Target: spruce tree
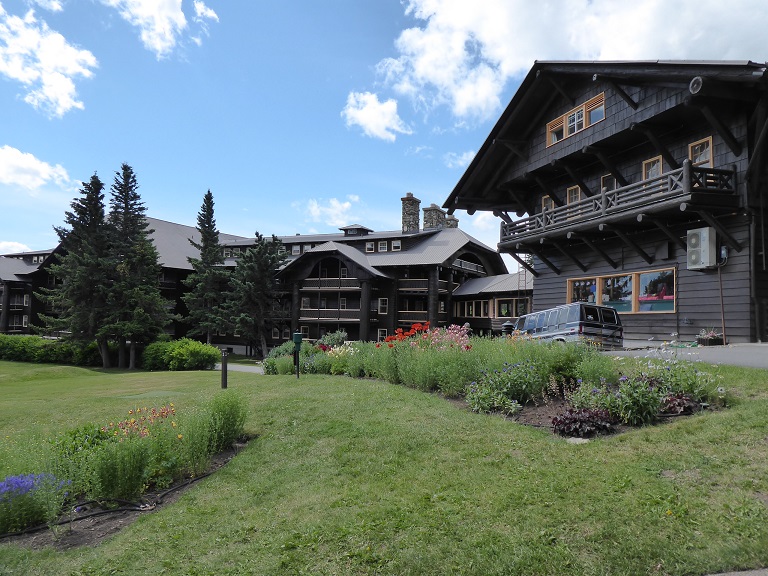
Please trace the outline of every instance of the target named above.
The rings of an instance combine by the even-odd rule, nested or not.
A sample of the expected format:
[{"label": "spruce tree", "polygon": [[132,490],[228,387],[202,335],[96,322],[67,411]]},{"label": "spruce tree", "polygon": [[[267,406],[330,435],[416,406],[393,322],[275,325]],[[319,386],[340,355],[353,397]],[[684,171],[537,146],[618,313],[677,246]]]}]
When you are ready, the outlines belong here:
[{"label": "spruce tree", "polygon": [[259,345],[264,358],[267,354],[267,334],[271,330],[275,314],[275,304],[279,301],[275,283],[275,272],[283,260],[280,248],[282,243],[274,234],[269,241],[256,231],[254,246],[248,248],[238,261],[231,278],[230,283],[232,294],[228,305],[229,317],[235,328],[245,339],[251,347]]},{"label": "spruce tree", "polygon": [[187,323],[191,326],[189,333],[193,335],[204,335],[208,344],[212,342],[212,334],[218,331],[226,331],[230,324],[226,319],[224,308],[227,296],[229,273],[224,266],[222,248],[219,242],[219,234],[214,216],[214,202],[212,193],[209,189],[204,198],[203,203],[197,217],[197,229],[200,234],[200,242],[189,239],[190,243],[200,252],[200,258],[187,258],[194,271],[183,282],[191,290],[182,298],[188,309]]},{"label": "spruce tree", "polygon": [[95,173],[88,183],[84,182],[80,192],[81,196],[71,203],[72,210],[65,213],[65,226],[54,228],[60,240],[60,249],[57,254],[58,263],[50,265],[48,272],[62,281],[56,288],[42,290],[40,296],[58,314],[54,315],[43,315],[42,319],[48,332],[69,333],[73,339],[86,342],[96,339],[104,368],[110,367],[108,341],[102,330],[109,313],[108,297],[112,280],[109,247],[111,236],[105,214],[103,184]]},{"label": "spruce tree", "polygon": [[162,297],[159,285],[160,268],[157,250],[149,237],[150,231],[145,215],[146,208],[141,200],[136,176],[131,166],[123,163],[120,171],[116,173],[111,192],[109,220],[112,237],[110,256],[113,264],[114,282],[109,293],[110,315],[102,330],[103,334],[118,340],[119,367],[126,368],[126,343],[130,342],[129,368],[134,368],[136,345],[153,341],[171,319],[166,299]]}]

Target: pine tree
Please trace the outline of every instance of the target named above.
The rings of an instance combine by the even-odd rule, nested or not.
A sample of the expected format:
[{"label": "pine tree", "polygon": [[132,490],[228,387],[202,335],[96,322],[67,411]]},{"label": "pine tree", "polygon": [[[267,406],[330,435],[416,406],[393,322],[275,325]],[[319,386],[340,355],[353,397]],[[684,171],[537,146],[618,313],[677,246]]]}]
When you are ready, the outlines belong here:
[{"label": "pine tree", "polygon": [[150,232],[145,215],[146,209],[138,192],[137,178],[131,166],[123,163],[120,171],[116,173],[111,192],[109,220],[112,237],[110,258],[114,267],[114,282],[109,294],[111,313],[101,332],[118,341],[119,367],[124,368],[126,364],[126,343],[130,342],[129,368],[134,368],[136,344],[152,342],[171,319],[166,299],[162,297],[159,286],[160,266],[158,262],[158,252],[149,237]]},{"label": "pine tree", "polygon": [[57,257],[59,263],[49,266],[49,273],[63,281],[57,288],[41,290],[40,297],[57,312],[56,316],[41,316],[48,332],[69,332],[74,339],[86,342],[96,339],[104,368],[110,367],[108,342],[101,330],[109,313],[108,296],[112,280],[109,253],[109,243],[111,236],[105,214],[103,184],[95,173],[88,183],[84,182],[80,192],[81,196],[71,203],[72,210],[65,213],[65,226],[54,228],[60,240],[60,250]]},{"label": "pine tree", "polygon": [[205,335],[207,344],[211,344],[213,332],[228,330],[229,324],[225,317],[224,306],[226,301],[229,273],[223,265],[224,261],[214,214],[213,194],[208,189],[197,217],[197,229],[200,234],[200,242],[189,239],[190,243],[200,252],[200,258],[187,258],[194,270],[183,282],[191,290],[182,298],[188,309],[187,321],[191,326],[189,333],[193,335]]},{"label": "pine tree", "polygon": [[259,345],[264,358],[267,353],[267,335],[272,326],[272,320],[275,316],[275,305],[278,300],[274,277],[274,273],[283,261],[283,257],[280,252],[281,242],[275,235],[269,241],[256,231],[255,244],[248,248],[238,261],[230,280],[232,295],[228,304],[229,316],[236,329],[251,346]]}]

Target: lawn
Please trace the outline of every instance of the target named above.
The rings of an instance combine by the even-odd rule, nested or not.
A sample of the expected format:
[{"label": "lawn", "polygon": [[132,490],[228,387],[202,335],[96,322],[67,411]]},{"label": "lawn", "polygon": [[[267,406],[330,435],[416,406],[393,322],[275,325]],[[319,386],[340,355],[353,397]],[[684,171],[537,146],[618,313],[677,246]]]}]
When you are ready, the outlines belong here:
[{"label": "lawn", "polygon": [[[248,396],[250,412],[245,430],[257,436],[231,463],[184,494],[176,503],[147,514],[98,547],[67,550],[30,550],[0,541],[0,574],[40,575],[163,574],[381,574],[574,575],[701,574],[768,565],[768,371],[727,368],[725,384],[734,400],[730,409],[689,417],[575,445],[543,429],[527,427],[501,417],[479,415],[436,395],[378,381],[329,376],[268,376],[230,371],[228,385]],[[220,375],[214,372],[133,373],[0,362],[0,476],[33,471],[45,461],[46,438],[85,422],[99,423],[123,417],[130,408],[173,402],[180,413],[219,391]]]}]

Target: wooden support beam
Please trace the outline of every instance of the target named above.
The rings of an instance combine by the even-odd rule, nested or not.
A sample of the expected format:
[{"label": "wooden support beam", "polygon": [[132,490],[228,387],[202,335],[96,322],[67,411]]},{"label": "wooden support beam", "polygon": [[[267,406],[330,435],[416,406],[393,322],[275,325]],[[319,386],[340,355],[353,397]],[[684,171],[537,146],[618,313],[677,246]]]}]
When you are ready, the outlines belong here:
[{"label": "wooden support beam", "polygon": [[613,233],[623,241],[628,246],[637,252],[638,255],[649,264],[653,264],[653,258],[649,255],[633,240],[623,232],[606,224],[600,224],[599,227],[600,231],[609,231]]},{"label": "wooden support beam", "polygon": [[496,210],[494,210],[493,213],[494,216],[500,218],[503,222],[508,224],[512,223],[512,219],[506,211]]},{"label": "wooden support beam", "polygon": [[717,115],[713,112],[707,104],[696,102],[692,96],[687,96],[684,100],[686,105],[695,107],[700,110],[709,124],[720,136],[736,156],[741,156],[743,149],[741,145],[725,123],[721,121]]},{"label": "wooden support beam", "polygon": [[527,145],[527,142],[514,140],[503,139],[499,138],[494,141],[502,144],[507,147],[510,151],[523,161],[528,161],[529,158],[527,153],[522,150],[523,146]]},{"label": "wooden support beam", "polygon": [[542,178],[538,176],[534,176],[534,180],[539,186],[552,200],[558,207],[562,207],[564,204],[563,200],[557,197],[557,196],[542,179]]},{"label": "wooden support beam", "polygon": [[592,145],[583,147],[582,152],[586,154],[590,154],[595,156],[611,174],[621,186],[627,186],[629,183],[610,160],[604,151]]},{"label": "wooden support beam", "polygon": [[535,278],[540,276],[540,273],[538,272],[526,262],[515,253],[508,253],[512,258],[518,262],[518,264],[530,272]]},{"label": "wooden support beam", "polygon": [[588,268],[581,262],[570,252],[563,247],[560,243],[553,240],[548,240],[543,238],[539,241],[543,246],[547,242],[550,244],[560,252],[567,258],[573,262],[576,266],[582,270],[582,272],[587,272]]},{"label": "wooden support beam", "polygon": [[740,242],[734,238],[726,228],[709,213],[705,211],[698,211],[698,213],[705,222],[710,226],[714,228],[721,237],[723,241],[728,247],[737,251],[737,252],[741,252],[743,248]]},{"label": "wooden support beam", "polygon": [[592,197],[594,194],[589,187],[585,184],[583,180],[576,172],[572,167],[565,163],[561,163],[563,167],[570,177],[580,188],[588,197]]},{"label": "wooden support beam", "polygon": [[541,251],[528,245],[518,244],[517,243],[516,248],[519,251],[525,250],[531,253],[535,256],[545,265],[552,270],[555,274],[560,275],[561,272],[560,269],[544,256]]},{"label": "wooden support beam", "polygon": [[618,84],[611,79],[602,77],[597,74],[593,74],[593,81],[600,81],[606,84],[628,104],[633,110],[637,110],[639,104],[632,99]]},{"label": "wooden support beam", "polygon": [[757,91],[753,88],[739,84],[735,85],[700,76],[693,77],[688,86],[690,94],[696,96],[705,96],[730,100],[753,102],[758,98]]},{"label": "wooden support beam", "polygon": [[765,120],[758,138],[757,139],[755,145],[750,154],[750,158],[745,172],[747,181],[751,180],[752,174],[751,170],[753,169],[755,159],[761,156],[760,152],[766,136],[768,132],[768,120]]},{"label": "wooden support beam", "polygon": [[674,243],[684,249],[688,246],[685,241],[680,237],[674,234],[665,223],[654,217],[646,214],[639,214],[637,217],[637,221],[641,223],[646,220],[652,223],[660,230]]},{"label": "wooden support beam", "polygon": [[[560,83],[556,81],[553,77],[547,74],[543,74],[543,75],[551,84],[556,90],[559,93],[569,102],[570,106],[575,106],[575,99],[566,92],[563,88]],[[542,75],[541,69],[535,73],[537,78]]]},{"label": "wooden support beam", "polygon": [[673,170],[679,169],[680,165],[667,147],[662,144],[652,129],[639,123],[634,122],[630,124],[630,130],[638,131],[639,132],[646,136],[646,137],[656,150],[664,159]]},{"label": "wooden support beam", "polygon": [[613,260],[608,254],[596,245],[587,237],[571,231],[567,233],[567,239],[580,239],[591,249],[598,255],[604,259],[612,268],[617,269],[619,264]]}]

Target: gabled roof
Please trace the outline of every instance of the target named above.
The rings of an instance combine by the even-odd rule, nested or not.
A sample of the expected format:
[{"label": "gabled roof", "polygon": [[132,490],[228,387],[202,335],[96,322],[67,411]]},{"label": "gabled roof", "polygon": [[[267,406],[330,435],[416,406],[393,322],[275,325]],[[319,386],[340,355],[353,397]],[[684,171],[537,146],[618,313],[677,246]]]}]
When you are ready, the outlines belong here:
[{"label": "gabled roof", "polygon": [[25,281],[22,277],[34,272],[38,269],[39,264],[34,264],[28,263],[19,258],[0,256],[0,281]]},{"label": "gabled roof", "polygon": [[[195,227],[188,226],[148,217],[149,228],[155,230],[149,235],[159,253],[159,261],[164,267],[186,270],[192,270],[192,266],[188,263],[188,258],[199,258],[199,251],[192,246],[189,241],[190,238],[199,243],[200,235]],[[219,238],[221,244],[246,240],[244,237],[220,233]]]},{"label": "gabled roof", "polygon": [[[653,85],[679,89],[691,94],[693,78],[702,78],[718,86],[738,86],[739,98],[757,98],[759,85],[765,85],[766,64],[749,61],[654,61],[536,61],[465,172],[442,206],[451,214],[456,208],[471,212],[477,210],[525,212],[526,206],[503,188],[506,183],[503,177],[514,157],[514,148],[520,154],[525,154],[525,144],[534,132],[555,118],[546,117],[547,111],[567,93],[570,82],[600,82],[614,90],[613,86],[640,86]],[[532,189],[536,189],[536,184],[531,182]],[[603,142],[615,146],[616,142]]]},{"label": "gabled roof", "polygon": [[388,276],[372,266],[369,259],[366,254],[355,248],[339,242],[327,242],[314,248],[310,251],[300,256],[286,265],[286,269],[294,263],[299,262],[313,255],[327,253],[337,253],[343,256],[348,260],[356,264],[373,276],[384,277]]},{"label": "gabled roof", "polygon": [[515,273],[477,278],[473,278],[464,283],[452,293],[454,297],[471,296],[482,294],[488,294],[509,293],[523,291],[531,291],[533,288],[533,275],[525,272],[519,272]]}]

